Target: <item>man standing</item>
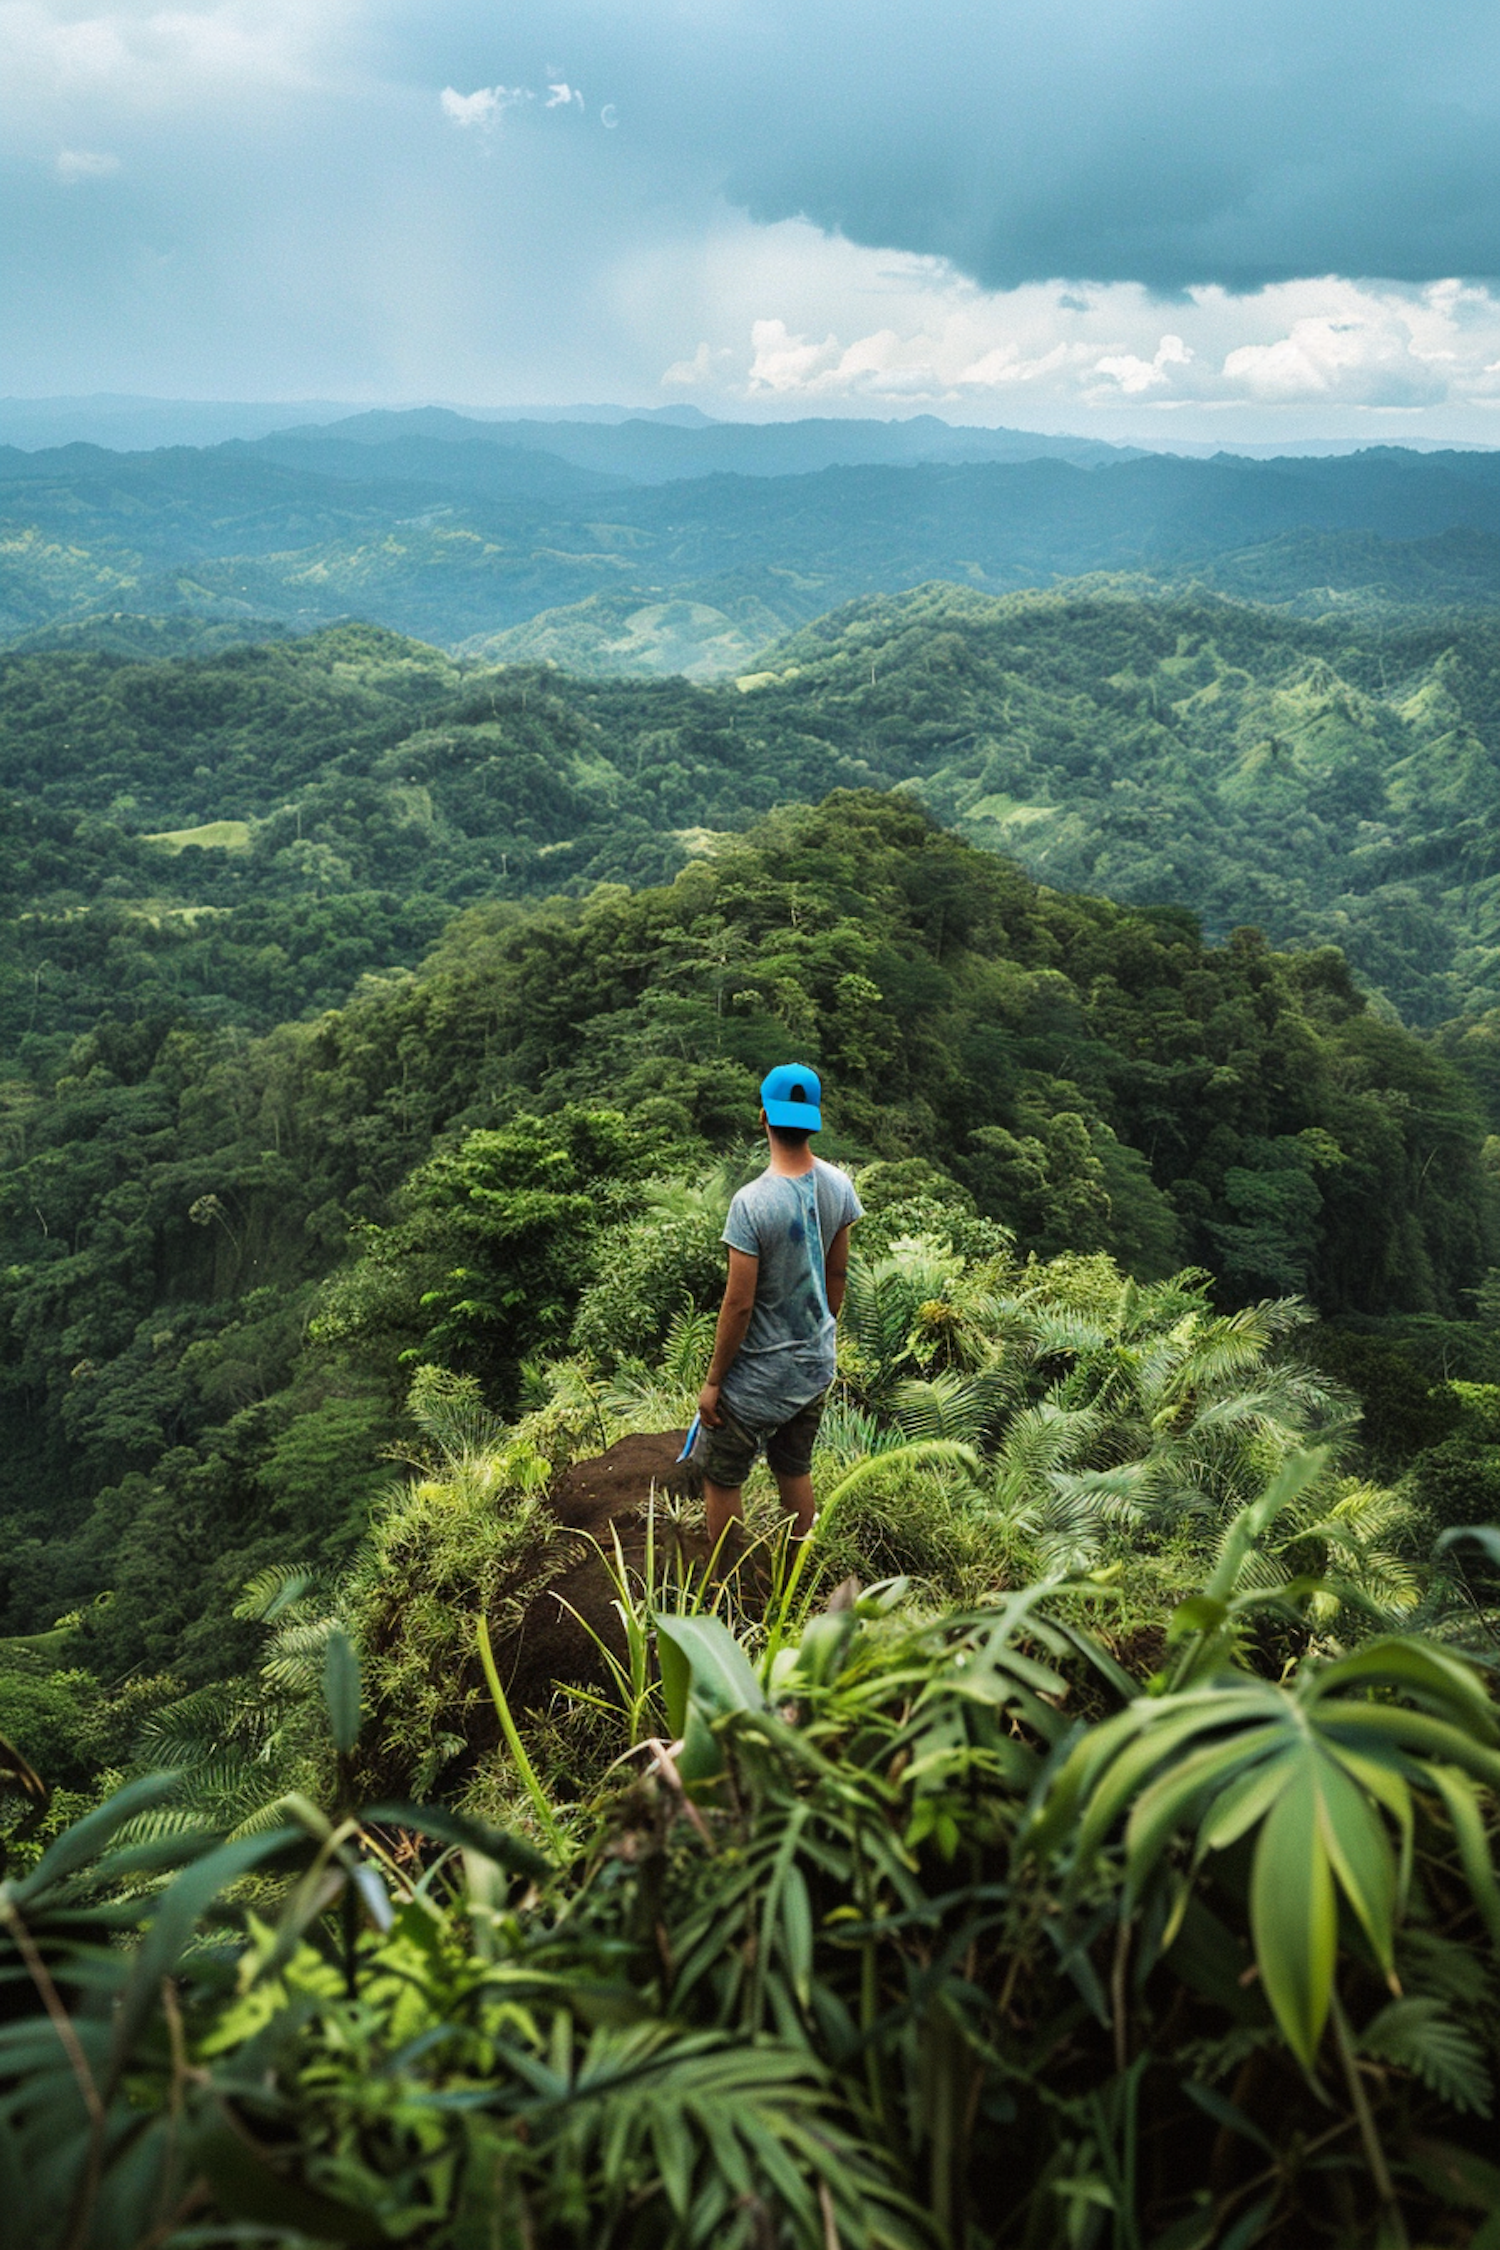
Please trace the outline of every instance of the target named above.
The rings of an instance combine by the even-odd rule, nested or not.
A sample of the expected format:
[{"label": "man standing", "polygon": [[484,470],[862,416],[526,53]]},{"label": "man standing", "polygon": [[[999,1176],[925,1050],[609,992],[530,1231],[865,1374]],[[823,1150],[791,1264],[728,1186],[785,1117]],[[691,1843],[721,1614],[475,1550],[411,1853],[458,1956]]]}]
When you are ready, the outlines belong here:
[{"label": "man standing", "polygon": [[850,1227],[863,1211],[849,1178],[811,1153],[808,1139],[821,1125],[819,1078],[806,1066],[784,1063],[762,1081],[760,1121],[770,1145],[765,1173],[734,1196],[723,1232],[730,1264],[708,1375],[699,1397],[700,1433],[691,1458],[703,1470],[709,1540],[717,1547],[731,1521],[742,1520],[741,1486],[762,1443],[797,1537],[806,1537],[815,1517],[810,1455],[835,1367],[837,1317],[845,1291]]}]

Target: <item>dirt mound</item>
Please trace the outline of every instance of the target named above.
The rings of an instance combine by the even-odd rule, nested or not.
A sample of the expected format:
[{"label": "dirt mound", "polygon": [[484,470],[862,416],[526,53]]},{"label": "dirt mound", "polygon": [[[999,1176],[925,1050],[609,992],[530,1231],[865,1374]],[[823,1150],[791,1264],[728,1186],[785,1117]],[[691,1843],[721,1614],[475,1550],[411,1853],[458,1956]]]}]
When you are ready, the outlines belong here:
[{"label": "dirt mound", "polygon": [[[571,1542],[577,1557],[532,1606],[522,1626],[496,1646],[497,1666],[513,1706],[525,1710],[545,1707],[559,1684],[604,1684],[605,1667],[592,1633],[623,1655],[624,1632],[614,1606],[616,1590],[605,1556],[613,1563],[612,1527],[618,1535],[627,1566],[643,1574],[650,1495],[686,1495],[701,1488],[695,1474],[677,1467],[685,1430],[627,1436],[598,1456],[574,1463],[556,1482],[547,1498],[562,1527],[587,1536]],[[654,1528],[658,1559],[676,1553],[684,1563],[706,1560],[707,1543],[701,1531],[686,1531],[659,1515]]]},{"label": "dirt mound", "polygon": [[609,1521],[646,1509],[653,1485],[658,1493],[686,1495],[702,1489],[698,1474],[677,1464],[687,1431],[628,1435],[599,1456],[576,1462],[559,1478],[549,1494],[550,1505],[564,1526],[607,1538]]}]

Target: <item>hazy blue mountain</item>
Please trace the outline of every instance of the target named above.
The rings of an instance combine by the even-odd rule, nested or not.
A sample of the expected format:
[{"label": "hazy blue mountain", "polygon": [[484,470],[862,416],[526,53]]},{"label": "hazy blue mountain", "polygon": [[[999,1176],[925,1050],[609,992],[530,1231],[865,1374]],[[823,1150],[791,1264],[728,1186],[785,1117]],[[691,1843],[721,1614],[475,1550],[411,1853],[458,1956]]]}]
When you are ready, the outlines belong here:
[{"label": "hazy blue mountain", "polygon": [[[761,424],[682,422],[673,408],[654,415],[632,415],[616,423],[547,417],[478,421],[442,408],[405,411],[372,411],[333,425],[328,434],[382,450],[414,436],[467,445],[477,440],[546,451],[578,465],[644,483],[664,483],[719,474],[783,477],[838,467],[1063,459],[1085,468],[1140,456],[1138,451],[1083,437],[952,425],[930,414],[889,421],[825,417]],[[273,444],[311,439],[319,433],[291,430],[280,433]]]},{"label": "hazy blue mountain", "polygon": [[[1103,571],[1207,586],[1314,618],[1341,610],[1492,609],[1500,589],[1500,454],[1373,449],[1351,457],[1259,461],[1139,456],[1088,469],[1066,459],[847,465],[794,475],[717,473],[657,483],[617,481],[623,472],[510,442],[518,424],[484,426],[437,409],[297,436],[132,454],[80,444],[34,452],[0,448],[0,638],[94,615],[188,613],[223,622],[272,618],[300,630],[350,615],[491,659],[554,657],[583,670],[711,676],[744,668],[764,643],[847,601],[942,579],[1001,594]],[[911,432],[915,425],[794,425],[752,432],[642,422],[567,426],[569,445],[747,443],[848,429]]]},{"label": "hazy blue mountain", "polygon": [[[186,400],[127,394],[104,394],[0,398],[0,445],[34,449],[85,441],[124,450],[145,450],[182,445],[211,445],[233,439],[253,439],[294,428],[346,422],[370,411],[351,402],[328,400],[262,401]],[[645,408],[606,403],[557,405],[523,403],[493,407],[395,409],[396,416],[432,411],[484,425],[500,422],[591,422],[615,424],[638,418],[676,423],[688,427],[708,427],[714,419],[690,403]]]},{"label": "hazy blue mountain", "polygon": [[[479,435],[480,425],[464,422],[460,437],[418,427],[381,441],[358,440],[344,434],[346,426],[268,438],[244,449],[260,460],[272,460],[292,469],[355,483],[407,483],[485,497],[541,499],[566,503],[628,488],[635,480],[624,474],[580,464],[560,452]],[[544,436],[544,425],[501,425],[505,430],[524,426]]]}]

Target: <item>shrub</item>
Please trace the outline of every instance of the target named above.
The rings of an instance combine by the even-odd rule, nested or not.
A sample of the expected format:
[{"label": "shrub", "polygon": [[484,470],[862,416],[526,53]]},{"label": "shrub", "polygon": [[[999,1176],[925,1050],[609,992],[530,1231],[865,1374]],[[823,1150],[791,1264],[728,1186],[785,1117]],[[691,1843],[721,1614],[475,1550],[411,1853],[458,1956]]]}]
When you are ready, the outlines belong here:
[{"label": "shrub", "polygon": [[373,1751],[378,1770],[403,1787],[429,1788],[438,1772],[465,1745],[471,1715],[488,1701],[476,1650],[476,1622],[484,1616],[495,1640],[516,1629],[573,1549],[539,1495],[550,1477],[550,1464],[525,1435],[508,1434],[484,1412],[474,1380],[422,1369],[409,1402],[429,1443],[414,1479],[393,1489],[376,1519],[346,1589],[344,1605],[362,1652],[377,1731]]}]

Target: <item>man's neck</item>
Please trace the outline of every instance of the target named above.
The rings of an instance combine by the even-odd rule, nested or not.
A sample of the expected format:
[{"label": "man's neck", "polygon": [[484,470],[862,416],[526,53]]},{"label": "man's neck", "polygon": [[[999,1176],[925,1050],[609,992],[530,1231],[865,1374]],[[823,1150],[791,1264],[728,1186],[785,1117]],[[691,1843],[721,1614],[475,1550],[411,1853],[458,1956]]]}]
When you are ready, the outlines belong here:
[{"label": "man's neck", "polygon": [[814,1170],[814,1157],[809,1143],[797,1148],[788,1148],[781,1144],[768,1132],[769,1161],[768,1168],[771,1172],[786,1176],[806,1175]]}]

